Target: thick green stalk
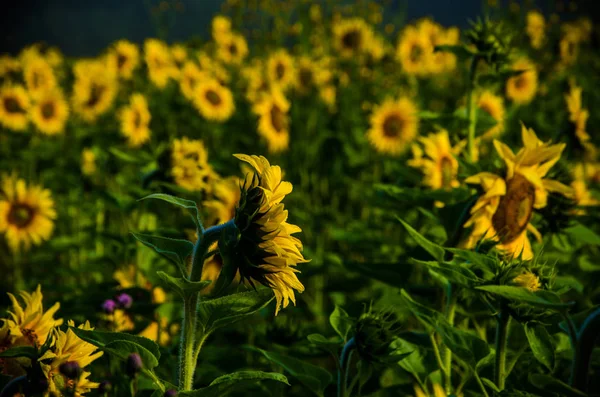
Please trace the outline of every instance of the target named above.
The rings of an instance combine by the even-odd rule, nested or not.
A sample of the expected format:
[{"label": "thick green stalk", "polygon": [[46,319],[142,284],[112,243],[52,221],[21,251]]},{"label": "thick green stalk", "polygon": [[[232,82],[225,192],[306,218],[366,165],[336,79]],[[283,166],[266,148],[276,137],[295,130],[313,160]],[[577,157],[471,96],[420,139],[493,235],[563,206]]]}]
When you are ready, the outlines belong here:
[{"label": "thick green stalk", "polygon": [[[182,323],[182,338],[180,343],[179,364],[179,390],[184,391],[192,389],[194,375],[197,359],[197,355],[205,338],[200,339],[198,346],[194,343],[197,330],[197,323],[196,310],[200,297],[199,293],[195,292],[188,295],[184,301],[184,317]],[[194,246],[192,254],[192,267],[190,271],[190,281],[196,282],[200,280],[205,256],[212,244],[217,241],[222,232],[225,228],[234,226],[233,219],[228,222],[206,229],[199,237]]]},{"label": "thick green stalk", "polygon": [[474,94],[475,88],[476,71],[477,67],[478,57],[474,57],[471,62],[469,74],[467,101],[468,129],[468,139],[467,144],[469,161],[472,163],[475,162],[475,148],[474,144],[475,140],[476,123],[477,119],[476,117],[475,96]]},{"label": "thick green stalk", "polygon": [[508,332],[508,327],[510,319],[510,315],[505,308],[502,308],[499,314],[498,323],[497,321],[496,340],[495,342],[496,346],[495,375],[495,382],[499,390],[503,390],[505,385],[506,356],[506,352]]}]

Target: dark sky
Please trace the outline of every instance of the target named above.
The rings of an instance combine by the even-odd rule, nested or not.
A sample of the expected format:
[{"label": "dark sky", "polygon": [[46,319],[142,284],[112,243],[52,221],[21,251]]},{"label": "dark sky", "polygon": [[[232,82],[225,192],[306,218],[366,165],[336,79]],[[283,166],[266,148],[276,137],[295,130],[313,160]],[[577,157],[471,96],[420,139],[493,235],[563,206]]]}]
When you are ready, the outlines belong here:
[{"label": "dark sky", "polygon": [[[68,56],[95,56],[116,39],[125,38],[140,43],[144,38],[157,36],[157,30],[150,11],[151,7],[159,5],[159,0],[14,0],[10,2],[4,2],[0,16],[0,53],[6,52],[15,53],[26,45],[41,41],[57,46]],[[406,6],[408,20],[425,16],[433,16],[435,20],[445,25],[467,26],[467,20],[481,15],[483,0],[392,0],[392,5],[386,14],[392,13]],[[219,10],[222,0],[178,0],[182,4],[184,11],[175,13],[176,17],[169,32],[168,41],[184,40],[192,36],[204,36],[208,34],[211,17]],[[536,3],[548,3],[552,0],[541,0]],[[173,5],[177,0],[168,0]],[[584,0],[578,3],[589,3]]]}]

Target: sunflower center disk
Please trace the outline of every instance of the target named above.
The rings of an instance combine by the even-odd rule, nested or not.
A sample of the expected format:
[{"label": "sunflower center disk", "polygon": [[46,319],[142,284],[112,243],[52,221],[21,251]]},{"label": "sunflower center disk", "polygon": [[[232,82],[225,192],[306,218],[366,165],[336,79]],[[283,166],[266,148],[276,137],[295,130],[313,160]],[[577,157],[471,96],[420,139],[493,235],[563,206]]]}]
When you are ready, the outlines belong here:
[{"label": "sunflower center disk", "polygon": [[121,70],[123,66],[124,66],[127,60],[127,58],[126,56],[122,54],[118,54],[117,59],[117,67],[120,71]]},{"label": "sunflower center disk", "polygon": [[208,90],[206,93],[206,99],[212,104],[210,105],[216,106],[220,105],[222,102],[222,101],[219,95],[216,91],[212,90]]},{"label": "sunflower center disk", "polygon": [[12,97],[5,97],[3,103],[4,101],[4,106],[5,110],[9,113],[25,113],[19,102],[16,98]]},{"label": "sunflower center disk", "polygon": [[54,116],[55,112],[54,103],[52,102],[45,102],[41,107],[41,113],[43,118],[49,120],[47,119],[51,119]]},{"label": "sunflower center disk", "polygon": [[419,60],[421,57],[423,53],[423,51],[421,47],[417,45],[413,45],[411,49],[409,57],[410,57],[411,61],[415,62]]},{"label": "sunflower center disk", "polygon": [[141,117],[139,112],[138,111],[134,111],[134,116],[133,123],[135,128],[137,129],[140,127],[141,123]]},{"label": "sunflower center disk", "polygon": [[526,178],[519,174],[516,174],[507,184],[507,188],[506,195],[501,198],[498,208],[492,218],[492,223],[500,238],[503,243],[509,243],[515,240],[526,228],[533,214],[533,207],[535,200],[535,188]]},{"label": "sunflower center disk", "polygon": [[395,138],[399,136],[404,126],[405,122],[402,118],[396,115],[392,115],[387,117],[383,124],[383,131],[385,136],[391,138]]},{"label": "sunflower center disk", "polygon": [[100,101],[104,92],[107,88],[101,85],[93,84],[90,91],[90,96],[86,104],[89,107],[93,107],[97,105]]},{"label": "sunflower center disk", "polygon": [[7,219],[8,223],[15,225],[18,228],[23,228],[30,224],[33,219],[34,211],[32,208],[25,204],[14,204],[11,208],[8,214]]},{"label": "sunflower center disk", "polygon": [[275,69],[277,79],[280,80],[284,77],[285,73],[285,67],[282,63],[278,63],[276,66],[276,71]]},{"label": "sunflower center disk", "polygon": [[278,106],[275,105],[271,107],[270,114],[273,128],[278,132],[282,132],[285,129],[286,125],[285,115]]},{"label": "sunflower center disk", "polygon": [[355,30],[354,30],[345,34],[342,39],[342,42],[345,48],[351,49],[355,49],[359,47],[361,43],[361,36],[359,32]]},{"label": "sunflower center disk", "polygon": [[229,47],[229,50],[230,54],[234,56],[238,54],[238,50],[236,45],[235,44],[231,44]]},{"label": "sunflower center disk", "polygon": [[302,87],[307,87],[311,85],[312,83],[312,74],[310,70],[305,68],[304,68],[300,70],[299,77]]}]

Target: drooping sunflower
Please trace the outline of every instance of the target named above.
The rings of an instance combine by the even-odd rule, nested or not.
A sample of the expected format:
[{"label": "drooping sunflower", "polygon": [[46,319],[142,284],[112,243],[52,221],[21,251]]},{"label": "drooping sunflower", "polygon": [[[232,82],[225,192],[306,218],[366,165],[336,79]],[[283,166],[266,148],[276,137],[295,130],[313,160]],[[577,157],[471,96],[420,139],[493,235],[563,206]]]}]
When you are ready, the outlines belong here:
[{"label": "drooping sunflower", "polygon": [[24,63],[23,76],[29,93],[32,98],[36,99],[44,93],[55,88],[57,84],[57,79],[51,66],[46,59],[40,56],[33,56],[28,58],[27,62]]},{"label": "drooping sunflower", "polygon": [[548,193],[557,193],[570,197],[574,194],[571,188],[556,181],[544,177],[559,159],[566,145],[558,144],[544,143],[538,139],[534,131],[522,125],[522,136],[524,147],[515,155],[508,146],[495,139],[494,143],[497,153],[506,163],[506,173],[505,177],[486,172],[479,173],[466,179],[467,183],[480,184],[484,192],[470,211],[471,216],[463,227],[472,227],[471,235],[464,242],[464,246],[469,248],[474,246],[483,238],[494,240],[498,242],[496,247],[507,255],[522,256],[523,259],[531,259],[533,254],[528,235],[530,231],[539,241],[542,237],[535,227],[530,223],[534,210],[546,207]]},{"label": "drooping sunflower", "polygon": [[538,49],[542,46],[545,36],[545,18],[540,12],[536,11],[528,11],[526,19],[526,32],[530,40],[531,45],[534,49]]},{"label": "drooping sunflower", "polygon": [[39,131],[47,135],[56,135],[64,132],[65,125],[69,117],[69,106],[60,89],[56,88],[41,94],[38,99],[30,109],[30,118]]},{"label": "drooping sunflower", "polygon": [[190,140],[185,137],[181,139],[175,139],[173,143],[172,154],[172,166],[171,173],[176,184],[190,191],[199,191],[210,192],[212,182],[217,176],[208,162],[208,154],[202,141],[198,140]]},{"label": "drooping sunflower", "polygon": [[273,85],[277,85],[281,90],[285,90],[295,84],[296,80],[295,62],[291,55],[284,49],[279,49],[271,54],[267,60],[267,75],[269,82]]},{"label": "drooping sunflower", "polygon": [[426,137],[419,138],[422,147],[414,143],[412,147],[413,159],[409,160],[408,164],[413,167],[420,169],[424,175],[422,184],[432,189],[451,189],[461,185],[457,179],[458,171],[458,162],[455,157],[459,153],[460,147],[452,148],[447,130],[442,130],[438,132],[430,134]]},{"label": "drooping sunflower", "polygon": [[348,19],[343,19],[332,25],[334,40],[334,45],[341,58],[349,59],[365,53],[372,41],[374,34],[370,25],[365,22],[362,18],[350,18]]},{"label": "drooping sunflower", "polygon": [[51,330],[55,327],[59,326],[63,323],[63,319],[54,319],[54,316],[60,307],[60,303],[56,303],[49,309],[44,312],[43,305],[43,297],[40,284],[32,294],[22,290],[19,294],[24,303],[22,307],[18,300],[13,294],[8,293],[13,307],[9,311],[9,318],[4,320],[9,330],[10,342],[11,346],[31,346],[38,348],[45,344]]},{"label": "drooping sunflower", "polygon": [[115,69],[108,67],[107,59],[98,59],[96,60],[89,60],[79,61],[74,65],[75,82],[73,86],[72,105],[74,111],[86,121],[91,123],[96,121],[98,117],[108,111],[112,105],[118,90],[118,82]]},{"label": "drooping sunflower", "polygon": [[283,151],[287,149],[289,145],[289,125],[290,121],[288,113],[290,108],[290,103],[279,89],[273,88],[269,95],[264,95],[258,103],[254,105],[253,112],[259,116],[258,127],[258,133],[267,140],[268,148],[269,152],[273,153]]},{"label": "drooping sunflower", "polygon": [[403,31],[399,38],[396,50],[396,57],[399,61],[403,69],[407,74],[421,76],[425,75],[429,73],[429,66],[433,52],[432,44],[430,39],[426,34],[415,27],[409,24]]},{"label": "drooping sunflower", "polygon": [[370,128],[367,133],[367,137],[376,150],[382,153],[387,153],[393,155],[400,155],[414,139],[417,136],[419,120],[417,107],[408,97],[403,97],[397,100],[387,99],[382,104],[375,108],[370,117]]},{"label": "drooping sunflower", "polygon": [[165,87],[170,79],[178,77],[178,69],[175,63],[169,48],[164,42],[156,39],[147,39],[144,44],[144,54],[145,60],[148,70],[148,75],[151,82],[157,87],[161,89]]},{"label": "drooping sunflower", "polygon": [[226,64],[231,64],[238,65],[242,63],[248,54],[248,46],[245,38],[242,34],[236,33],[230,33],[222,36],[220,38],[217,42],[218,46],[217,51],[217,56]]},{"label": "drooping sunflower", "polygon": [[139,49],[137,45],[126,40],[120,40],[115,43],[111,53],[114,60],[119,77],[126,79],[131,79],[134,71],[139,65]]},{"label": "drooping sunflower", "polygon": [[504,126],[505,110],[503,98],[485,89],[479,96],[477,102],[478,108],[489,114],[496,122],[497,124],[490,128],[481,135],[481,139],[486,140],[498,137],[504,130]]},{"label": "drooping sunflower", "polygon": [[241,190],[241,198],[236,211],[234,222],[240,234],[238,239],[230,246],[226,247],[235,258],[242,281],[246,281],[252,285],[257,282],[273,289],[277,301],[276,316],[280,309],[288,306],[290,300],[295,304],[294,291],[303,292],[304,287],[297,277],[296,264],[308,262],[302,255],[302,242],[292,235],[302,231],[298,226],[287,223],[288,212],[281,201],[292,191],[292,184],[283,180],[280,166],[272,166],[265,157],[236,154],[237,158],[250,164],[255,171],[247,174]]},{"label": "drooping sunflower", "polygon": [[15,131],[22,131],[26,129],[29,121],[28,116],[28,112],[30,105],[30,99],[24,87],[20,85],[5,85],[0,88],[0,123],[5,127]]},{"label": "drooping sunflower", "polygon": [[193,103],[203,117],[212,121],[223,122],[229,119],[235,110],[235,106],[232,93],[228,88],[222,85],[215,79],[207,79],[198,82],[194,91]]},{"label": "drooping sunflower", "polygon": [[[54,330],[55,345],[49,350],[38,360],[41,362],[42,370],[48,382],[48,392],[63,395],[68,395],[81,396],[86,393],[99,386],[99,383],[93,382],[88,379],[91,373],[84,370],[91,363],[103,355],[103,351],[98,351],[97,347],[80,339],[70,328],[65,332],[59,329]],[[81,375],[75,379],[70,379],[61,373],[60,366],[67,362],[76,362],[82,371]],[[84,330],[94,330],[87,321],[76,328]],[[68,324],[71,328],[75,326],[73,321],[69,320]]]},{"label": "drooping sunflower", "polygon": [[54,203],[49,190],[36,185],[27,186],[25,181],[12,176],[4,176],[0,192],[0,232],[4,232],[9,247],[14,251],[18,251],[22,248],[28,250],[32,245],[38,245],[51,237],[54,227],[54,220],[57,215],[54,207]]},{"label": "drooping sunflower", "polygon": [[506,84],[506,96],[515,103],[520,105],[529,103],[535,97],[538,86],[538,77],[535,65],[528,58],[519,58],[513,63],[511,68],[516,71],[521,70],[523,72],[516,76],[509,78]]},{"label": "drooping sunflower", "polygon": [[151,116],[146,99],[141,93],[133,93],[130,98],[130,105],[122,109],[119,115],[121,123],[121,132],[128,140],[129,147],[138,147],[149,141],[151,133],[149,126],[151,120]]}]

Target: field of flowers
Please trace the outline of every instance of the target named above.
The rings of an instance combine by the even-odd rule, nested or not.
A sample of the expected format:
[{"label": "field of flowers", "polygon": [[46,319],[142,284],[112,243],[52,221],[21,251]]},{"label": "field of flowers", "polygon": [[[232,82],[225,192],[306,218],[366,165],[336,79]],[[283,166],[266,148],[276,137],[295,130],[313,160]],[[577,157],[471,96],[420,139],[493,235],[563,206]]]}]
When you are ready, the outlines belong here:
[{"label": "field of flowers", "polygon": [[600,261],[600,161],[598,157],[600,114],[590,111],[600,105],[600,35],[589,19],[562,10],[560,1],[542,12],[529,3],[501,6],[490,0],[483,15],[464,29],[442,26],[429,17],[411,21],[384,12],[384,5],[362,1],[347,6],[338,2],[229,0],[211,22],[209,39],[175,43],[150,38],[139,44],[122,39],[91,59],[64,57],[59,49],[36,43],[0,60],[0,396],[340,396],[600,396]]}]

